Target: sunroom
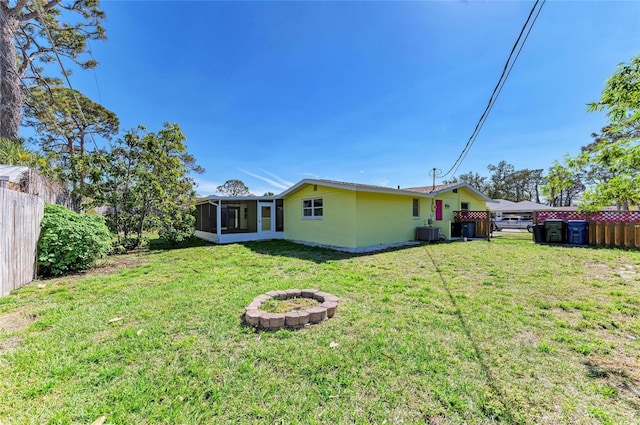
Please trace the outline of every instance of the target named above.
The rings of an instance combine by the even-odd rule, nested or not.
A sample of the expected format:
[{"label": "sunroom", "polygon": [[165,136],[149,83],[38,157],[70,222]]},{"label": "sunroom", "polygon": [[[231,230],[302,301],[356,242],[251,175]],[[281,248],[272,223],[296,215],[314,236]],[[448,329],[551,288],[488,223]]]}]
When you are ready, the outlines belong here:
[{"label": "sunroom", "polygon": [[197,200],[196,226],[195,235],[200,238],[215,243],[230,243],[284,238],[284,209],[283,200],[272,197],[230,197],[211,196]]}]

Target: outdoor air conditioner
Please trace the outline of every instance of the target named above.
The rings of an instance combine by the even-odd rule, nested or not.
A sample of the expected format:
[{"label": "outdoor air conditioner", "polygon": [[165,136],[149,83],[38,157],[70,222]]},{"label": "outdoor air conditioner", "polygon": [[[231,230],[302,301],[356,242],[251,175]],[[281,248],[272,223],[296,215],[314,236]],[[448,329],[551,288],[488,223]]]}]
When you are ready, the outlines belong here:
[{"label": "outdoor air conditioner", "polygon": [[420,241],[438,241],[440,238],[440,227],[432,227],[416,227],[416,239]]}]

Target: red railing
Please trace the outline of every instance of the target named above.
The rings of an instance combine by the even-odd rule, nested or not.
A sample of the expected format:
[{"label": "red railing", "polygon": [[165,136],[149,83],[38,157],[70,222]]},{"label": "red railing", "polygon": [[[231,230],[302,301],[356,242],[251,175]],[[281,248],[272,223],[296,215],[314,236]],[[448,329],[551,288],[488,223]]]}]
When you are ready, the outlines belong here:
[{"label": "red railing", "polygon": [[574,220],[585,220],[591,222],[602,222],[625,223],[640,223],[640,211],[607,211],[587,212],[565,211],[536,211],[534,214],[534,222],[540,223],[546,220],[561,220],[565,221]]},{"label": "red railing", "polygon": [[489,211],[454,211],[454,222],[465,221],[474,221],[489,220]]}]

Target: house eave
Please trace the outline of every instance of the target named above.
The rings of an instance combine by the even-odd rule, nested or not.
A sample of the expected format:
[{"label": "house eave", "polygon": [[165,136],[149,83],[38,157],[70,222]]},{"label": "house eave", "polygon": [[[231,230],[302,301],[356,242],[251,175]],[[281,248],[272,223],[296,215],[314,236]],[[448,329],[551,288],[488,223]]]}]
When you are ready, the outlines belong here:
[{"label": "house eave", "polygon": [[285,198],[300,190],[304,187],[310,185],[316,185],[340,189],[355,192],[379,193],[384,194],[402,195],[414,197],[432,198],[431,194],[427,194],[423,193],[400,189],[382,187],[351,184],[344,182],[336,182],[323,180],[309,179],[303,179],[290,188],[278,195],[278,198]]},{"label": "house eave", "polygon": [[199,205],[207,203],[214,203],[220,201],[240,202],[243,201],[251,201],[272,202],[282,198],[278,196],[225,196],[211,195],[200,199],[196,201],[196,205]]}]

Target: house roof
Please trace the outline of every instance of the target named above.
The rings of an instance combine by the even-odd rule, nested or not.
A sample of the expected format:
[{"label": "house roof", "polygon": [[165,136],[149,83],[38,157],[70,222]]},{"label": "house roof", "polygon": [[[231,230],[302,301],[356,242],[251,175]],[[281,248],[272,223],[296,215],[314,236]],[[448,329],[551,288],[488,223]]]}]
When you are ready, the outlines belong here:
[{"label": "house roof", "polygon": [[[353,191],[364,192],[378,193],[399,194],[403,195],[416,196],[417,192],[407,189],[393,188],[381,186],[370,185],[355,183],[320,179],[303,179],[290,188],[281,193],[278,197],[284,198],[296,192],[306,185],[319,185]],[[429,197],[432,197],[427,194],[419,193],[424,196]]]},{"label": "house roof", "polygon": [[8,177],[8,181],[15,183],[19,183],[23,174],[29,170],[29,168],[25,166],[16,166],[0,164],[0,177]]},{"label": "house roof", "polygon": [[415,187],[406,188],[406,190],[422,193],[428,194],[435,193],[439,193],[446,190],[455,188],[461,184],[459,183],[449,183],[449,184]]},{"label": "house roof", "polygon": [[444,192],[460,188],[466,188],[480,197],[489,203],[492,200],[467,182],[461,181],[462,182],[451,183],[447,184],[418,187],[406,188],[405,190],[414,192],[427,194],[433,197]]},{"label": "house roof", "polygon": [[525,212],[542,211],[557,210],[557,208],[546,205],[533,202],[529,201],[525,201],[515,202],[502,199],[499,199],[492,202],[487,202],[487,206],[491,211],[498,212],[515,212],[513,213]]},{"label": "house roof", "polygon": [[320,185],[354,191],[380,193],[399,194],[413,196],[422,196],[432,198],[441,193],[458,188],[465,187],[486,201],[490,201],[490,198],[480,192],[467,183],[463,182],[432,186],[405,188],[394,188],[339,181],[318,179],[304,179],[282,193],[277,197],[286,197],[302,188],[306,185]]},{"label": "house roof", "polygon": [[211,201],[226,200],[232,201],[251,200],[271,200],[284,198],[296,192],[307,185],[318,185],[342,189],[351,191],[377,193],[394,194],[432,198],[441,193],[455,189],[465,187],[485,201],[491,201],[489,198],[467,183],[463,182],[432,186],[405,188],[396,188],[340,181],[320,179],[303,179],[288,189],[278,195],[272,196],[250,196],[234,197],[213,195],[201,198],[197,198],[196,203],[203,203]]}]

